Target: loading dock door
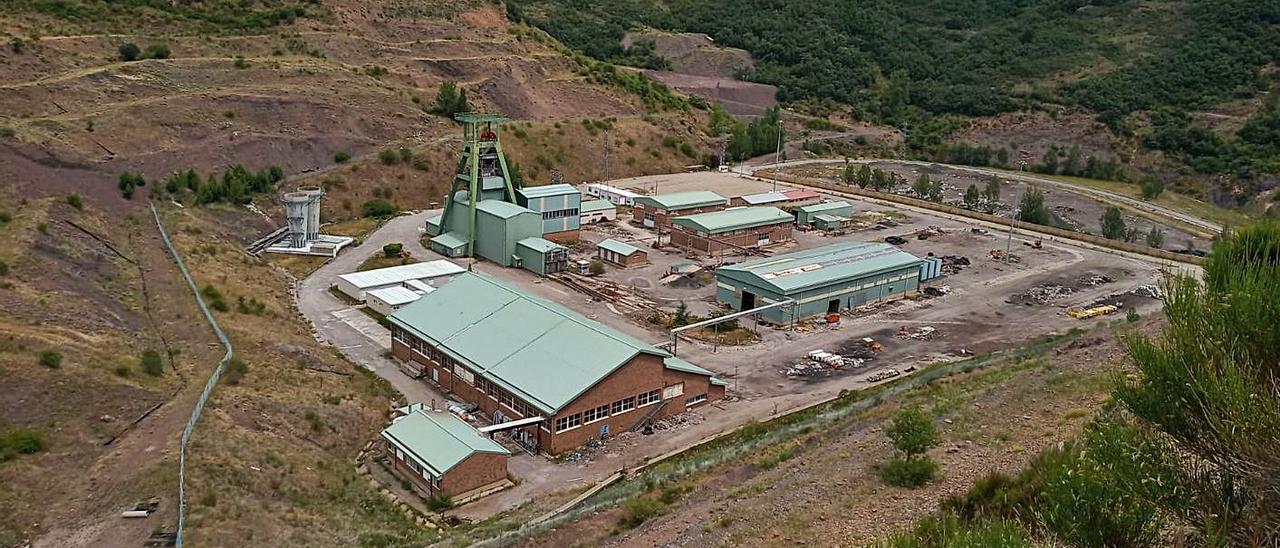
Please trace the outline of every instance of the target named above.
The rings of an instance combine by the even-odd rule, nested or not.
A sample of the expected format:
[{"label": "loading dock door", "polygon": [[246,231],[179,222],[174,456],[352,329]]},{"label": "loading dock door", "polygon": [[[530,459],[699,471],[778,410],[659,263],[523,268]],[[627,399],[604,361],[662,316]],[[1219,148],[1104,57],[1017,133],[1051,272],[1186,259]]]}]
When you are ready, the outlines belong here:
[{"label": "loading dock door", "polygon": [[839,312],[840,307],[840,303],[839,299],[833,299],[828,302],[828,308],[827,310],[828,314],[834,314]]},{"label": "loading dock door", "polygon": [[749,292],[744,290],[742,294],[740,310],[748,310],[756,307],[756,296]]}]

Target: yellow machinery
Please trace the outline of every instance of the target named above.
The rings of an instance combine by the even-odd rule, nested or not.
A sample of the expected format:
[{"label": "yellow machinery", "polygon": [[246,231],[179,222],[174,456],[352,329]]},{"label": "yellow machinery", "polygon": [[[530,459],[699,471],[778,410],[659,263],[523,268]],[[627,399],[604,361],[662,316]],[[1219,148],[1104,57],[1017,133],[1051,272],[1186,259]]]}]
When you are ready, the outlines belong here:
[{"label": "yellow machinery", "polygon": [[1072,317],[1078,319],[1086,319],[1113,313],[1120,309],[1114,305],[1104,305],[1085,309],[1077,308],[1068,309],[1067,314]]}]

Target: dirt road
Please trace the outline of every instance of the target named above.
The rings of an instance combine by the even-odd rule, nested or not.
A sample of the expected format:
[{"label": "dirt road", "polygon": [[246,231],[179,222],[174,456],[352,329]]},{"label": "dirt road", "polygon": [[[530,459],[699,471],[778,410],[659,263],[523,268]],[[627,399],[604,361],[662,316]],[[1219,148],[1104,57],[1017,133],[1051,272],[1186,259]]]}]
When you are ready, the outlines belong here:
[{"label": "dirt road", "polygon": [[[1079,194],[1112,202],[1117,202],[1135,210],[1173,219],[1212,234],[1220,233],[1223,226],[1189,214],[1113,192],[1081,186],[1062,181],[1029,175],[1014,174],[1003,171],[942,163],[892,159],[849,159],[850,163],[862,165],[882,162],[913,166],[942,166],[950,169],[983,175],[995,175],[1008,179],[1052,187]],[[764,167],[774,167],[783,168],[814,164],[846,163],[844,159],[820,159],[787,161],[775,165],[769,162],[767,157],[760,157],[732,167],[734,172],[748,176],[757,169]]]}]

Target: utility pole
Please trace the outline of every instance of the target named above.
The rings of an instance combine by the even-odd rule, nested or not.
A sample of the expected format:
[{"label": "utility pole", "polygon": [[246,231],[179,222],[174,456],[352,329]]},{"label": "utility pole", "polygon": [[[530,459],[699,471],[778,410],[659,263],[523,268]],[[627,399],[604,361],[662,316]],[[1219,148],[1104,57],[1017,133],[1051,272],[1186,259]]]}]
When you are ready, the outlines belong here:
[{"label": "utility pole", "polygon": [[1007,265],[1010,261],[1011,246],[1014,224],[1014,220],[1018,213],[1018,209],[1011,210],[1009,228],[1006,245],[1006,250],[1003,262]]},{"label": "utility pole", "polygon": [[781,115],[779,111],[779,118],[777,126],[777,147],[775,153],[775,160],[774,164],[775,170],[775,178],[772,179],[773,182],[772,189],[775,193],[777,190],[777,180],[776,178],[778,166],[780,163],[780,156],[783,134]]}]

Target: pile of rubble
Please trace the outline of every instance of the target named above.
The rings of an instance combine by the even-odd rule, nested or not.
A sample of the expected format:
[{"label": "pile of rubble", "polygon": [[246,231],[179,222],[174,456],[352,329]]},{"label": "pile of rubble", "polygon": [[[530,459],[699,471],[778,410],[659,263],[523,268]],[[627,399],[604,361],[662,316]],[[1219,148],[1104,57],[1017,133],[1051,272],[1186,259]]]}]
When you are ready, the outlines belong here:
[{"label": "pile of rubble", "polygon": [[897,337],[901,339],[928,340],[932,338],[937,332],[936,328],[929,326],[922,326],[913,330],[909,330],[906,326],[902,326],[899,330]]},{"label": "pile of rubble", "polygon": [[1026,292],[1021,294],[1015,295],[1007,302],[1018,304],[1034,304],[1047,305],[1064,298],[1068,297],[1074,293],[1073,288],[1055,284],[1041,284],[1033,287]]},{"label": "pile of rubble", "polygon": [[1006,254],[1004,250],[1000,249],[992,249],[989,253],[992,259],[1000,261],[1006,261],[1010,263],[1020,263],[1020,258],[1017,254],[1011,253]]},{"label": "pile of rubble", "polygon": [[1113,282],[1113,279],[1104,275],[1096,274],[1090,274],[1080,279],[1079,282],[1080,286],[1085,287],[1093,287]]},{"label": "pile of rubble", "polygon": [[873,383],[888,379],[901,375],[901,372],[896,369],[891,368],[870,375],[865,378],[863,382]]},{"label": "pile of rubble", "polygon": [[889,236],[885,238],[886,242],[893,245],[898,245],[898,246],[906,244],[907,240],[901,237],[897,236]]},{"label": "pile of rubble", "polygon": [[1136,296],[1155,299],[1159,299],[1162,297],[1162,293],[1159,287],[1153,284],[1147,284],[1145,285],[1140,285],[1129,291],[1129,293]]},{"label": "pile of rubble", "polygon": [[679,429],[699,424],[706,420],[701,414],[686,412],[653,422],[646,430],[651,429],[654,431],[666,431]]},{"label": "pile of rubble", "polygon": [[930,286],[923,288],[922,293],[927,297],[939,297],[947,295],[951,290],[950,286]]},{"label": "pile of rubble", "polygon": [[961,271],[965,267],[971,264],[970,260],[964,256],[947,255],[940,258],[942,262],[941,271],[944,275],[953,275]]}]

